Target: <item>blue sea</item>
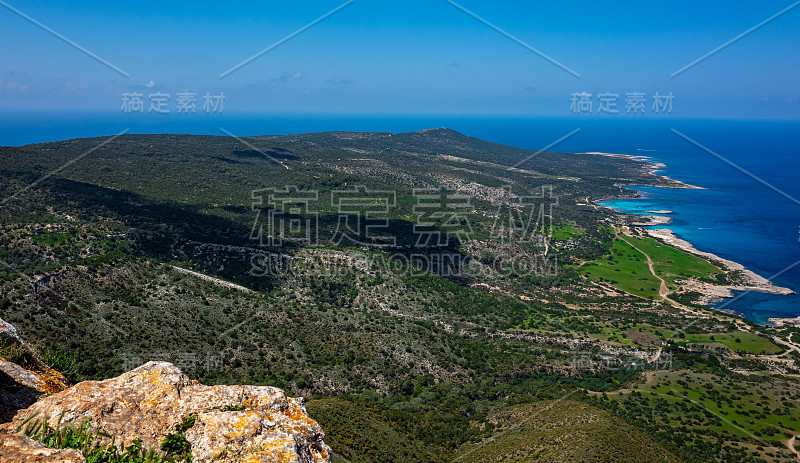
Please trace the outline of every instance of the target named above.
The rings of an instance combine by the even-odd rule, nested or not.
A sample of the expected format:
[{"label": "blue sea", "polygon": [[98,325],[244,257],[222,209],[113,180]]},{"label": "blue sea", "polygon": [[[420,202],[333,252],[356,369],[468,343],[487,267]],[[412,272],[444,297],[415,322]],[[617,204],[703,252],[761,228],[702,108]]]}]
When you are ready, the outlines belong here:
[{"label": "blue sea", "polygon": [[[579,128],[577,133],[552,147],[554,151],[577,152],[594,151],[648,156],[667,165],[661,173],[706,189],[701,190],[634,188],[642,193],[641,199],[608,201],[604,204],[638,214],[650,209],[675,211],[673,224],[666,226],[698,248],[741,263],[777,284],[800,292],[800,264],[800,257],[800,122],[637,118],[623,115],[603,117],[563,117],[559,118],[437,115],[264,114],[238,113],[157,116],[114,112],[63,112],[17,111],[0,113],[0,145],[19,145],[72,138],[112,135],[127,129],[131,133],[163,133],[222,134],[222,129],[238,136],[297,133],[334,130],[403,132],[430,128],[447,127],[477,138],[530,149],[541,149]],[[764,323],[768,317],[800,317],[800,296],[782,296],[748,293],[719,304],[757,322]],[[678,136],[670,129],[675,129],[710,150],[713,154]]]}]

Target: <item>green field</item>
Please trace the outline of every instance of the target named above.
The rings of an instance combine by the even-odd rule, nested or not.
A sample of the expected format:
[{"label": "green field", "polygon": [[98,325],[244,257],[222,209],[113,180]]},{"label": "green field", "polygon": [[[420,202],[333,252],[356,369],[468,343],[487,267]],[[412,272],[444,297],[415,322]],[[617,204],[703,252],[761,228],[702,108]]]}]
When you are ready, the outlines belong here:
[{"label": "green field", "polygon": [[[644,392],[637,396],[625,395],[618,398],[629,406],[643,406],[653,411],[654,421],[686,429],[694,435],[710,437],[714,434],[735,435],[777,457],[786,449],[778,442],[800,431],[800,423],[795,418],[800,411],[796,399],[796,381],[765,382],[757,377],[733,380],[712,374],[690,372],[662,371],[655,376],[653,381],[641,387]],[[772,413],[764,412],[771,409]]]},{"label": "green field", "polygon": [[[698,343],[719,343],[738,353],[749,354],[779,354],[783,349],[768,338],[758,334],[739,330],[725,331],[707,331],[703,333],[682,333],[676,330],[665,330],[646,325],[636,325],[631,328],[632,332],[638,331],[655,335],[660,340],[669,339],[678,340],[675,344],[679,346]],[[610,335],[621,338],[621,333],[616,332],[612,329],[602,330],[605,337]],[[636,343],[628,339],[624,339],[625,343]],[[603,339],[603,336],[597,335],[597,339]]]},{"label": "green field", "polygon": [[571,239],[585,235],[585,233],[579,229],[572,225],[565,223],[560,223],[552,226],[552,239],[558,241],[567,241]]},{"label": "green field", "polygon": [[44,232],[44,233],[33,235],[32,238],[35,243],[42,245],[53,246],[58,244],[62,244],[66,242],[70,239],[75,237],[71,233],[51,232]]},{"label": "green field", "polygon": [[623,291],[644,297],[658,297],[660,282],[650,272],[644,255],[622,240],[615,239],[609,256],[584,264],[579,269],[583,275],[594,281],[604,281],[609,283]]},{"label": "green field", "polygon": [[708,279],[720,272],[718,268],[701,258],[663,244],[652,238],[638,238],[627,236],[623,239],[615,239],[609,253],[601,258],[584,264],[579,269],[582,274],[593,281],[607,282],[625,292],[645,297],[658,298],[660,282],[650,271],[644,252],[652,259],[656,274],[664,279],[671,291],[677,289],[676,281],[688,277]]},{"label": "green field", "polygon": [[674,284],[677,279],[689,277],[704,278],[711,278],[720,271],[718,268],[701,258],[672,247],[663,244],[652,238],[643,238],[625,237],[625,239],[650,256],[653,261],[656,274],[665,279],[671,290],[675,289]]},{"label": "green field", "polygon": [[722,344],[734,351],[752,354],[774,354],[780,352],[781,348],[768,339],[759,335],[752,333],[740,331],[733,331],[735,332],[707,334],[697,334],[687,335],[686,339],[688,343],[704,343],[717,342]]}]

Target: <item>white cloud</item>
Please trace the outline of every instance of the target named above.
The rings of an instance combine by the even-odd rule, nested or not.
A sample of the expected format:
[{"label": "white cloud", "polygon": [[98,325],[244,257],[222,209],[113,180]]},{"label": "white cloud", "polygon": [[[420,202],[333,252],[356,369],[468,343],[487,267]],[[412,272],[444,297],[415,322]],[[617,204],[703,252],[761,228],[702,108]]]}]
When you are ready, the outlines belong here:
[{"label": "white cloud", "polygon": [[304,75],[302,71],[287,71],[280,76],[271,80],[276,81],[281,81],[298,80],[303,79]]},{"label": "white cloud", "polygon": [[77,94],[82,95],[86,94],[86,88],[84,84],[80,84],[69,81],[65,81],[63,85],[60,90],[61,95],[68,95]]}]

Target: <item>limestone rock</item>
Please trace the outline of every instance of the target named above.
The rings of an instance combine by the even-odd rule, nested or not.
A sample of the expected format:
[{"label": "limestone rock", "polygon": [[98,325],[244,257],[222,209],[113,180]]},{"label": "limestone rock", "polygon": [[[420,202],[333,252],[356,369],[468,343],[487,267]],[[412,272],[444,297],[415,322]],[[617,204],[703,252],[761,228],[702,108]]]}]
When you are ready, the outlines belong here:
[{"label": "limestone rock", "polygon": [[307,415],[302,398],[288,398],[281,389],[265,386],[206,386],[190,379],[172,364],[164,362],[150,362],[118,377],[102,381],[85,381],[41,400],[17,414],[12,422],[5,425],[6,432],[12,432],[26,419],[34,415],[54,425],[61,419],[61,425],[78,426],[89,418],[92,426],[116,437],[116,442],[127,445],[135,439],[141,439],[145,448],[159,449],[164,436],[171,433],[184,417],[196,415],[195,425],[186,432],[194,462],[245,462],[316,463],[330,461],[330,450],[319,425]]},{"label": "limestone rock", "polygon": [[12,325],[8,323],[1,319],[0,320],[0,338],[7,337],[19,339],[16,328]]},{"label": "limestone rock", "polygon": [[68,386],[68,381],[63,375],[48,367],[18,336],[16,329],[11,325],[0,319],[0,341],[3,347],[3,351],[12,355],[14,362],[0,356],[0,423],[9,422],[17,411],[32,404],[42,395],[62,391]]},{"label": "limestone rock", "polygon": [[72,463],[85,463],[86,460],[79,450],[67,449],[50,449],[38,442],[25,436],[13,434],[0,434],[0,463],[43,463],[47,462]]}]

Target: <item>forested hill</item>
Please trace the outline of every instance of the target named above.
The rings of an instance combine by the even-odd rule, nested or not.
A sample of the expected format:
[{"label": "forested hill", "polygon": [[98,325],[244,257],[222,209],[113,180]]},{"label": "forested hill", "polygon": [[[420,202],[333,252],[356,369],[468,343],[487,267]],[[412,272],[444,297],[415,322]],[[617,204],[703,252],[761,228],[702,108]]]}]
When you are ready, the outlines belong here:
[{"label": "forested hill", "polygon": [[[307,397],[309,415],[320,422],[339,461],[520,461],[520,442],[533,459],[552,461],[579,459],[581,449],[595,461],[787,461],[785,440],[797,429],[797,366],[791,328],[761,327],[698,305],[698,286],[734,284],[739,276],[703,258],[681,252],[649,236],[630,218],[594,204],[595,199],[633,194],[624,185],[680,186],[651,173],[649,164],[623,157],[531,151],[485,142],[444,128],[403,134],[338,132],[242,138],[169,134],[78,139],[0,149],[0,318],[17,327],[27,344],[72,381],[113,377],[151,360],[167,360],[204,384],[265,384]],[[554,441],[541,442],[542,428]]]}]

